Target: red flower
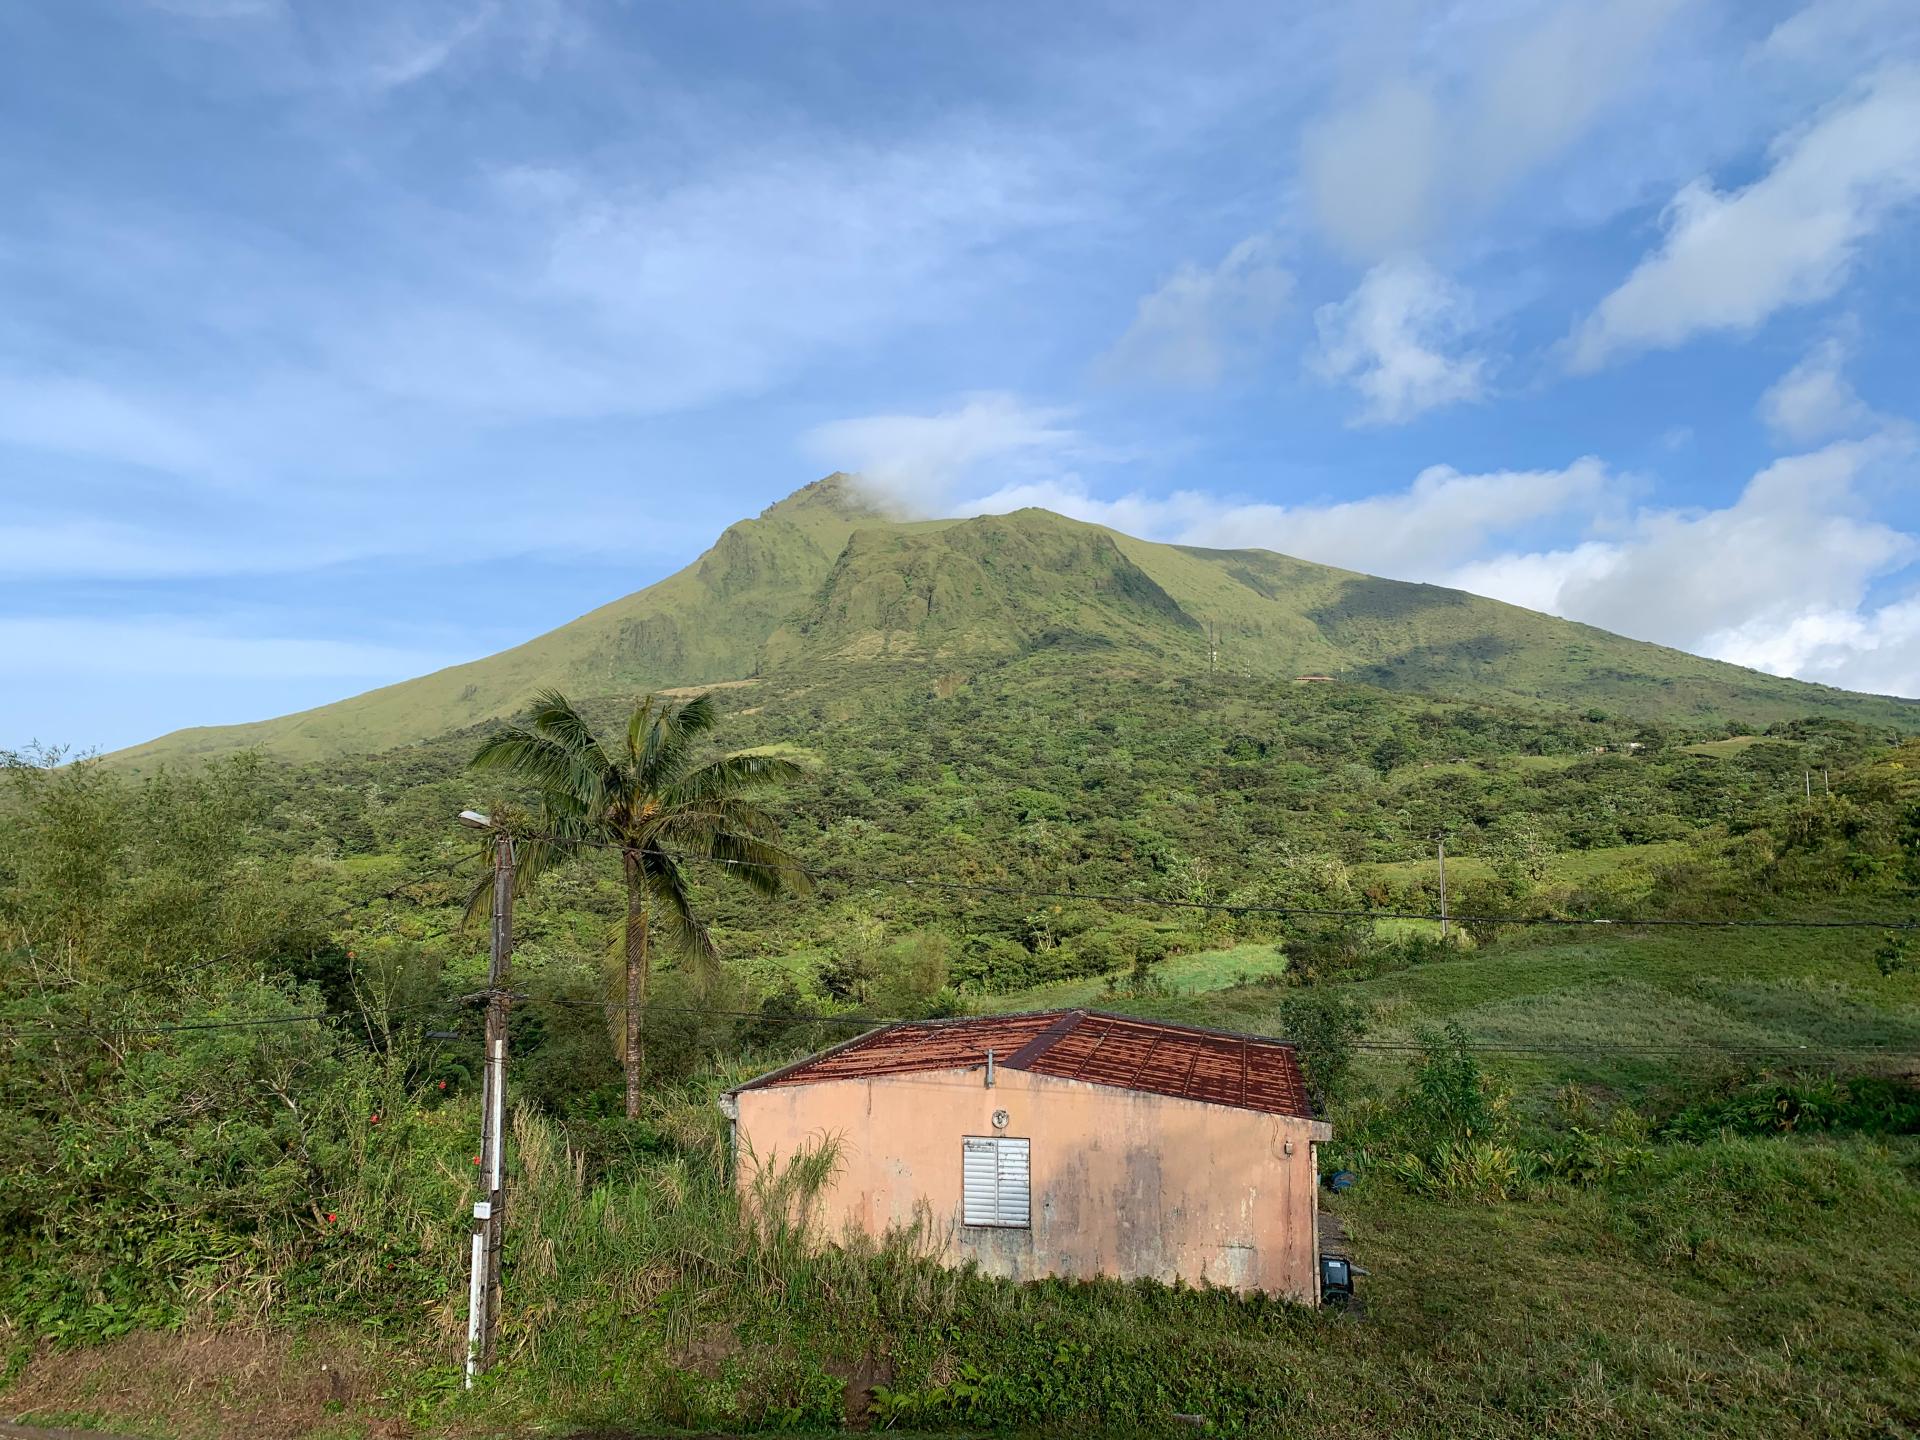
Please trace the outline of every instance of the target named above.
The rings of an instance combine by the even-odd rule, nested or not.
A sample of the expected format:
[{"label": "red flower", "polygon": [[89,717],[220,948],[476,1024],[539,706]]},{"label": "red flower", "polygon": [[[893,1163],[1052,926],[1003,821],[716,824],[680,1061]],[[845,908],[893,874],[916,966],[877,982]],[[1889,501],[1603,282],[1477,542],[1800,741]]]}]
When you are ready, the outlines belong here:
[{"label": "red flower", "polygon": [[380,1115],[376,1113],[369,1116],[369,1124],[376,1124],[380,1123]]},{"label": "red flower", "polygon": [[482,1158],[479,1154],[472,1157],[472,1163],[477,1166],[481,1164]]},{"label": "red flower", "polygon": [[325,1216],[326,1223],[330,1224],[335,1223],[337,1217],[334,1212],[330,1212]]},{"label": "red flower", "polygon": [[438,1089],[442,1091],[446,1090],[447,1083],[444,1079],[438,1082]]}]

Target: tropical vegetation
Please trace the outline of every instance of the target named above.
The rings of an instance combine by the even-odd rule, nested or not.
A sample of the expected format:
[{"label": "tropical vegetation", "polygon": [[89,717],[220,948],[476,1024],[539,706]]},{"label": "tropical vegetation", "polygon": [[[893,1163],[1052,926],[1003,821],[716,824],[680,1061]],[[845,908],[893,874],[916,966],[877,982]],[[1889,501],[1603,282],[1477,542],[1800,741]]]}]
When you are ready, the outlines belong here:
[{"label": "tropical vegetation", "polygon": [[[579,631],[578,672],[504,658],[463,712],[459,676],[413,693],[438,729],[401,735],[380,705],[316,722],[300,744],[155,768],[135,757],[9,756],[0,800],[0,1410],[141,1433],[306,1435],[890,1429],[1192,1433],[1324,1435],[1892,1435],[1920,1427],[1920,1093],[1920,744],[1899,704],[1688,670],[1568,678],[1564,648],[1475,653],[1435,629],[1422,667],[1385,659],[1422,611],[1402,593],[1254,561],[1142,549],[1047,523],[858,531],[837,498],[816,494],[729,532],[704,572],[674,579],[681,633],[623,610],[606,622],[662,667],[642,684],[606,684],[605,626]],[[828,1141],[742,1198],[731,1188],[718,1090],[881,1019],[1082,1003],[1294,1038],[1336,1135],[1323,1160],[1357,1182],[1324,1202],[1367,1274],[1355,1314],[1158,1284],[1007,1284],[931,1265],[926,1234],[820,1248],[794,1223],[835,1163]],[[482,868],[461,810],[483,810],[515,837],[525,876],[515,913],[506,1324],[497,1369],[471,1394],[459,1385],[487,938],[465,916]],[[1237,566],[1288,602],[1240,618],[1267,625],[1286,666],[1215,666],[1177,618]],[[1297,681],[1285,648],[1337,633],[1360,649],[1332,681]],[[667,694],[658,685],[726,666],[733,684]],[[376,754],[339,743],[363,719]]]}]

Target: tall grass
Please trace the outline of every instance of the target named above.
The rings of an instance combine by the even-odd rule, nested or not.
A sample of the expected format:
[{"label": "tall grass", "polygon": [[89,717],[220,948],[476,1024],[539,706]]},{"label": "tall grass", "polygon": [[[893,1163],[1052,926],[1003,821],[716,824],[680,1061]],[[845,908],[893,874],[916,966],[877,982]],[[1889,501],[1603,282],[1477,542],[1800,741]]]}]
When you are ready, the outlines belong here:
[{"label": "tall grass", "polygon": [[881,1240],[823,1234],[814,1203],[839,1169],[838,1147],[830,1137],[780,1160],[753,1167],[743,1194],[730,1182],[724,1136],[684,1108],[662,1117],[676,1150],[633,1172],[595,1182],[554,1125],[530,1110],[516,1116],[513,1141],[519,1167],[513,1194],[502,1393],[489,1402],[579,1419],[726,1426],[822,1421],[840,1416],[846,1375],[886,1351],[897,1332],[933,1325],[953,1312],[957,1278],[934,1262],[932,1228],[924,1219]]}]

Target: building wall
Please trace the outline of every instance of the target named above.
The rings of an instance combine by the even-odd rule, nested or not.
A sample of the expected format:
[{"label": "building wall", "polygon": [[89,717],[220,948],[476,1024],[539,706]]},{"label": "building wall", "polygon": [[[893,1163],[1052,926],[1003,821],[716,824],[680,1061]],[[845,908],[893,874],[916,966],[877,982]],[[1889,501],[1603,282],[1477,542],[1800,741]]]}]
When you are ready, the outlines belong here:
[{"label": "building wall", "polygon": [[[815,1217],[830,1238],[850,1228],[874,1236],[913,1222],[918,1204],[928,1206],[945,1260],[976,1260],[986,1273],[1017,1279],[1054,1275],[1184,1280],[1317,1299],[1315,1139],[1327,1137],[1324,1124],[998,1068],[991,1089],[981,1068],[749,1089],[737,1094],[736,1160],[743,1190],[759,1166],[774,1166],[831,1135],[839,1144],[839,1167]],[[1030,1140],[1032,1224],[1026,1231],[962,1225],[962,1138],[997,1134]],[[1006,1128],[995,1131],[990,1116],[1002,1108],[1009,1113]]]}]

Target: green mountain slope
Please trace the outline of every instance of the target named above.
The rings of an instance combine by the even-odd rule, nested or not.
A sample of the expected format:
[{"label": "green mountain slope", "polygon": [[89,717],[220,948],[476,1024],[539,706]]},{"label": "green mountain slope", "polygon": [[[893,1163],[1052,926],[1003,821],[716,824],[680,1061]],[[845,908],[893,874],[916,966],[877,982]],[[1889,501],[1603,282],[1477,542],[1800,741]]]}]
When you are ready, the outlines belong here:
[{"label": "green mountain slope", "polygon": [[1441,587],[1385,580],[1257,550],[1211,550],[1143,541],[1036,509],[959,521],[897,522],[874,510],[846,476],[830,475],[727,531],[701,559],[671,577],[503,653],[294,715],[255,724],[182,730],[114,757],[136,768],[255,746],[293,760],[387,749],[510,714],[545,684],[589,697],[765,676],[796,680],[830,673],[838,684],[926,671],[957,680],[984,666],[1057,653],[1101,659],[1116,672],[1172,676],[1213,668],[1260,676],[1320,675],[1389,689],[1557,707],[1594,705],[1652,719],[1762,723],[1816,713],[1920,729],[1920,704],[1773,677]]}]

